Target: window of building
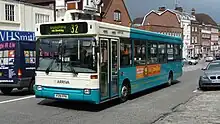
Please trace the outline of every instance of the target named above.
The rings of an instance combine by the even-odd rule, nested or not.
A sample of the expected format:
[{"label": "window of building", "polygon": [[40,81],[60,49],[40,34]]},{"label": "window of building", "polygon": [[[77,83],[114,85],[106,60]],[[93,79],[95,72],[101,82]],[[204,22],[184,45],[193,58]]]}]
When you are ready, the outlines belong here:
[{"label": "window of building", "polygon": [[167,60],[166,56],[167,58],[166,53],[166,45],[164,44],[159,44],[158,46],[158,50],[159,58],[158,56],[159,62],[160,63],[166,63],[167,61]]},{"label": "window of building", "polygon": [[15,21],[15,6],[10,4],[5,4],[5,20],[10,21]]},{"label": "window of building", "polygon": [[36,24],[39,23],[49,22],[49,15],[41,14],[35,13],[35,22]]},{"label": "window of building", "polygon": [[174,55],[173,46],[172,44],[167,44],[167,50],[168,60],[173,60],[174,59]]},{"label": "window of building", "polygon": [[146,59],[146,41],[134,40],[134,64],[137,65],[145,65]]},{"label": "window of building", "polygon": [[195,31],[193,26],[192,28],[192,32],[194,32]]},{"label": "window of building", "polygon": [[147,61],[148,59],[147,64],[159,63],[158,62],[157,54],[158,52],[158,45],[155,43],[148,42],[147,53],[148,51],[148,57]]},{"label": "window of building", "polygon": [[194,40],[194,38],[196,37],[192,36],[192,42],[190,43],[194,43],[195,38]]},{"label": "window of building", "polygon": [[120,22],[121,20],[121,12],[119,10],[115,10],[114,13],[114,21],[116,21]]},{"label": "window of building", "polygon": [[123,38],[119,40],[121,41],[120,44],[120,51],[121,49],[120,54],[121,52],[120,59],[120,63],[121,67],[131,66],[132,64],[132,58],[131,54],[132,56],[131,51],[131,40],[129,39]]},{"label": "window of building", "polygon": [[195,32],[197,32],[197,27],[195,27]]},{"label": "window of building", "polygon": [[198,40],[196,36],[194,40],[195,40],[195,43],[199,42],[196,40]]}]

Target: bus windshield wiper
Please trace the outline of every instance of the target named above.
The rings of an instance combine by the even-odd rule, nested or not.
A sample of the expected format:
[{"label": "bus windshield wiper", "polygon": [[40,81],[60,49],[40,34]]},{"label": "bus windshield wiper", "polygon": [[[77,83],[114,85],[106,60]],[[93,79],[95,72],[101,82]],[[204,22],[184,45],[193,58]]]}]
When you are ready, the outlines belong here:
[{"label": "bus windshield wiper", "polygon": [[72,62],[70,60],[69,65],[72,73],[73,72],[76,76],[78,74],[72,66],[71,64]]},{"label": "bus windshield wiper", "polygon": [[48,74],[50,70],[50,69],[55,61],[55,59],[53,59],[46,70],[45,69],[46,74]]}]

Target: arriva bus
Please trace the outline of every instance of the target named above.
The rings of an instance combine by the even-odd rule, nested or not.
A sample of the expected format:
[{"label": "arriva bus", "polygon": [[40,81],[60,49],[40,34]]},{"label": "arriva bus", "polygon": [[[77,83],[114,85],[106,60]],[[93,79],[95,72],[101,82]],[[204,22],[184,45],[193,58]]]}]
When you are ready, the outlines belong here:
[{"label": "arriva bus", "polygon": [[127,100],[129,95],[166,83],[171,86],[172,81],[178,79],[182,74],[182,59],[181,55],[182,51],[182,39],[177,37],[173,37],[138,29],[100,22],[92,20],[77,20],[70,22],[55,22],[36,25],[37,47],[37,56],[39,57],[39,61],[37,61],[35,89],[35,94],[36,98],[42,98],[62,100],[68,100],[90,102],[90,103],[99,104],[119,97],[123,103]]}]

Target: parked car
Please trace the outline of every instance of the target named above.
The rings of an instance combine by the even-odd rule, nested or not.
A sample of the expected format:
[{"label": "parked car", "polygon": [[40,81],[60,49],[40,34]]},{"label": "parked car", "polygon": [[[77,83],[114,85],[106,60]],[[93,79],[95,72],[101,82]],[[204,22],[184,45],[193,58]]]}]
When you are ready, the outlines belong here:
[{"label": "parked car", "polygon": [[220,60],[220,55],[216,55],[218,56],[215,56],[216,60]]},{"label": "parked car", "polygon": [[194,65],[198,64],[198,59],[190,58],[189,58],[186,60],[189,65]]},{"label": "parked car", "polygon": [[212,56],[207,56],[205,59],[206,62],[212,62],[214,59],[214,57]]},{"label": "parked car", "polygon": [[202,69],[204,72],[202,76],[200,76],[199,81],[199,87],[202,91],[203,90],[210,87],[220,87],[220,60],[217,60],[210,62],[206,67]]}]

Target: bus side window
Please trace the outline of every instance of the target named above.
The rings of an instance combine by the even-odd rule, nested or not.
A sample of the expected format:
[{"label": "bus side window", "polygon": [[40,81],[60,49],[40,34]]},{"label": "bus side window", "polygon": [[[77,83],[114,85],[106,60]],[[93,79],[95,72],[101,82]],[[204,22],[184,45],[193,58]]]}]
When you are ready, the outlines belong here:
[{"label": "bus side window", "polygon": [[120,48],[121,52],[120,50],[120,63],[121,67],[131,66],[132,63],[131,58],[131,40],[129,39],[121,39]]}]

